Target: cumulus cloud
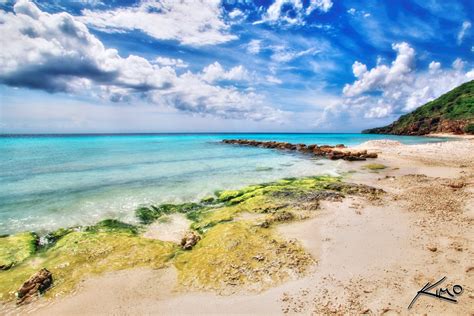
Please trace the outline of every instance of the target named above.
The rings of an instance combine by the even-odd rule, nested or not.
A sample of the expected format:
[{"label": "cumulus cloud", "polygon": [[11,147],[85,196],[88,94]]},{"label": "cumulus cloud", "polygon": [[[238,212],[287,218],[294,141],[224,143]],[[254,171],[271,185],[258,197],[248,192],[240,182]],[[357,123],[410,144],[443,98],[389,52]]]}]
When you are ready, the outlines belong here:
[{"label": "cumulus cloud", "polygon": [[257,121],[262,120],[281,122],[285,113],[266,105],[265,100],[262,96],[254,92],[244,93],[232,87],[228,88],[224,88],[208,84],[202,80],[200,76],[188,72],[182,75],[176,86],[173,87],[164,93],[154,93],[151,97],[155,103],[163,103],[176,108],[181,111],[199,114],[209,114],[228,119],[241,119],[243,118]]},{"label": "cumulus cloud", "polygon": [[65,12],[51,14],[43,12],[32,2],[25,0],[16,2],[12,12],[0,11],[0,33],[4,36],[0,37],[0,83],[11,86],[45,90],[49,92],[92,93],[116,102],[129,101],[135,98],[143,98],[155,104],[173,107],[179,110],[204,115],[215,115],[226,118],[275,119],[283,113],[267,105],[263,97],[255,94],[243,92],[233,87],[220,87],[211,83],[220,80],[242,80],[248,74],[241,65],[226,71],[218,64],[212,64],[201,73],[194,74],[188,71],[181,75],[176,75],[175,68],[186,65],[182,60],[159,57],[152,61],[133,55],[123,58],[113,49],[108,49],[92,34],[84,24]]},{"label": "cumulus cloud", "polygon": [[276,0],[269,7],[260,21],[255,22],[255,24],[264,23],[278,24],[299,25],[305,24],[305,17],[314,11],[317,10],[324,13],[329,11],[333,4],[331,0],[311,0],[305,9],[305,6],[301,0]]},{"label": "cumulus cloud", "polygon": [[170,58],[158,56],[154,61],[156,63],[162,66],[169,66],[179,68],[188,68],[186,67],[190,66],[181,59]]},{"label": "cumulus cloud", "polygon": [[111,85],[121,89],[139,91],[150,89],[161,89],[173,84],[175,77],[174,69],[167,67],[161,68],[150,64],[146,59],[132,55],[126,58],[121,58],[115,49],[106,49],[102,43],[90,33],[85,25],[77,21],[70,15],[66,13],[49,14],[43,12],[32,2],[22,0],[15,3],[12,14],[0,10],[0,31],[4,36],[0,39],[3,48],[0,52],[0,78],[1,82],[8,85],[41,89],[51,92],[72,92],[94,84],[100,85],[104,84]]},{"label": "cumulus cloud", "polygon": [[228,33],[229,27],[222,18],[222,12],[219,0],[203,0],[199,1],[189,0],[178,1],[172,0],[142,0],[139,4],[133,7],[125,7],[101,11],[83,10],[81,20],[88,25],[106,32],[121,32],[137,30],[141,31],[156,39],[167,40],[175,40],[186,45],[198,46],[223,43],[237,38],[236,36]]},{"label": "cumulus cloud", "polygon": [[207,82],[212,83],[217,81],[221,81],[225,80],[230,81],[239,81],[248,80],[250,77],[248,71],[241,65],[234,67],[227,71],[226,72],[219,62],[215,62],[204,68],[202,74],[202,79]]},{"label": "cumulus cloud", "polygon": [[411,72],[414,63],[415,51],[407,43],[403,42],[397,44],[393,44],[392,47],[397,53],[397,58],[393,61],[391,66],[383,65],[379,65],[368,72],[366,66],[356,61],[353,65],[353,73],[358,79],[355,83],[346,85],[343,90],[344,96],[356,96],[371,90],[383,90],[384,88],[405,80],[405,76]]},{"label": "cumulus cloud", "polygon": [[465,70],[466,63],[458,58],[447,68],[442,68],[440,63],[432,60],[427,69],[415,70],[415,50],[408,44],[403,42],[391,45],[397,53],[395,60],[389,65],[380,63],[372,69],[367,69],[366,65],[358,61],[354,62],[352,69],[356,80],[351,84],[347,84],[343,90],[343,96],[339,102],[326,108],[320,120],[321,125],[333,120],[337,121],[342,115],[349,116],[348,120],[359,121],[363,118],[377,119],[404,114],[434,99],[465,82],[474,79],[474,69]]},{"label": "cumulus cloud", "polygon": [[470,21],[464,21],[459,32],[457,36],[457,41],[458,45],[462,44],[462,42],[466,34],[471,27],[472,25]]}]

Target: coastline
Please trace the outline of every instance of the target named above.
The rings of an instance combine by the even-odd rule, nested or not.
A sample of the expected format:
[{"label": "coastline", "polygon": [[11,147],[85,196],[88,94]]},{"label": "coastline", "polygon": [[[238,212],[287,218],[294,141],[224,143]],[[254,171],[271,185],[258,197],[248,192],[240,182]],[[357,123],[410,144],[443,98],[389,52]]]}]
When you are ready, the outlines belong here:
[{"label": "coastline", "polygon": [[431,133],[424,136],[429,137],[445,137],[449,138],[466,139],[474,139],[474,135],[466,134],[461,134],[443,133]]},{"label": "coastline", "polygon": [[[456,305],[426,298],[419,299],[410,313],[432,313],[465,314],[472,313],[474,270],[469,260],[473,257],[472,241],[474,234],[472,226],[474,203],[474,141],[466,139],[454,142],[389,146],[379,141],[365,143],[356,149],[375,149],[380,155],[374,162],[384,166],[374,170],[364,167],[368,162],[341,162],[348,172],[343,181],[383,189],[386,193],[373,200],[370,196],[348,195],[340,201],[322,200],[317,211],[301,218],[276,225],[275,232],[284,239],[295,240],[315,261],[305,273],[273,284],[269,287],[252,291],[245,288],[223,296],[211,291],[193,290],[190,294],[180,288],[176,270],[168,264],[165,269],[151,270],[144,268],[107,273],[101,276],[86,278],[72,295],[26,305],[22,308],[38,314],[83,314],[106,313],[112,314],[149,313],[171,314],[195,312],[198,305],[200,313],[213,313],[224,310],[229,313],[372,313],[379,314],[393,312],[407,314],[406,307],[421,286],[446,274],[451,284],[462,284],[464,292]],[[131,285],[123,289],[124,282]],[[205,307],[202,301],[211,302]]]}]

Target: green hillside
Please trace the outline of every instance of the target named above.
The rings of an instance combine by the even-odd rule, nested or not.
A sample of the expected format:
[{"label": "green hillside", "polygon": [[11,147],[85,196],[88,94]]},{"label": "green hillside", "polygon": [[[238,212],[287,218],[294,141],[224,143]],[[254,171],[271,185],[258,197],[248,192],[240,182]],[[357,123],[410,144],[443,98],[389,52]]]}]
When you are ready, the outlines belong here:
[{"label": "green hillside", "polygon": [[421,135],[438,132],[462,134],[463,133],[469,133],[474,134],[474,80],[463,84],[432,101],[427,103],[410,113],[403,115],[396,121],[388,126],[364,130],[363,133],[387,134],[408,135]]}]

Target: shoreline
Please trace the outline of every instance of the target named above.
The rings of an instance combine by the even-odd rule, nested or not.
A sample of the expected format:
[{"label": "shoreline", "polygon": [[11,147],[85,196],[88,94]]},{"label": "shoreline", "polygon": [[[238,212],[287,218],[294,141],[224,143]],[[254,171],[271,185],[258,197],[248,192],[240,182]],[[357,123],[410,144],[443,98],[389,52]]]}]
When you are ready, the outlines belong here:
[{"label": "shoreline", "polygon": [[[474,203],[474,167],[473,163],[474,143],[471,139],[454,142],[413,145],[383,146],[374,142],[356,147],[376,149],[379,155],[375,162],[386,167],[372,170],[362,167],[369,162],[341,162],[349,172],[343,180],[382,189],[387,192],[374,201],[362,196],[347,195],[342,201],[321,201],[319,210],[305,218],[283,222],[275,226],[277,235],[295,241],[317,262],[308,266],[309,270],[297,277],[287,279],[255,292],[247,289],[223,296],[207,291],[184,293],[179,290],[177,275],[169,268],[154,270],[124,270],[87,278],[72,295],[50,300],[43,306],[32,304],[23,307],[39,314],[70,313],[85,305],[84,314],[98,313],[193,313],[202,300],[212,302],[208,307],[199,305],[203,314],[224,309],[232,313],[374,313],[379,314],[388,312],[407,313],[406,307],[420,287],[428,281],[433,281],[446,273],[450,281],[463,285],[465,291],[456,306],[435,300],[419,299],[411,311],[415,313],[472,313],[474,270],[468,259],[473,257],[472,241],[474,236],[472,227]],[[118,291],[117,295],[111,297],[101,292],[102,286]],[[140,284],[147,279],[155,280],[146,286],[151,292],[145,295]],[[120,287],[126,279],[133,284],[131,291]],[[160,284],[175,284],[165,289],[160,289]],[[259,221],[246,215],[242,219]],[[101,305],[93,301],[98,295]],[[388,247],[391,252],[381,257]]]}]

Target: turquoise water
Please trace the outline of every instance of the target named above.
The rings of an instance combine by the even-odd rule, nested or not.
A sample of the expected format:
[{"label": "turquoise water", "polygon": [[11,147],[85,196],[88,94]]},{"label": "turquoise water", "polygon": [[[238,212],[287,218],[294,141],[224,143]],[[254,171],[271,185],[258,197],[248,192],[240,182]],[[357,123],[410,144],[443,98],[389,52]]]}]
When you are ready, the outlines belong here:
[{"label": "turquoise water", "polygon": [[108,135],[0,137],[0,234],[29,230],[41,232],[61,227],[94,223],[105,218],[116,218],[130,222],[135,222],[133,211],[138,205],[150,203],[175,202],[197,200],[219,189],[229,189],[291,176],[326,174],[336,175],[342,162],[311,158],[297,154],[258,148],[232,146],[219,143],[223,138],[238,138],[287,141],[294,143],[338,144],[355,145],[371,139],[392,139],[411,144],[438,141],[443,139],[378,135],[344,134],[201,134],[176,135]]}]

